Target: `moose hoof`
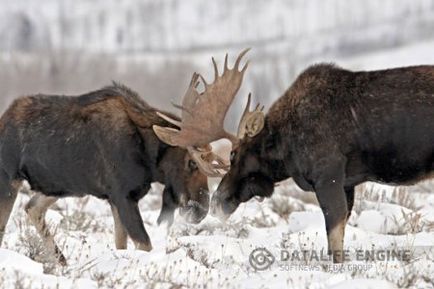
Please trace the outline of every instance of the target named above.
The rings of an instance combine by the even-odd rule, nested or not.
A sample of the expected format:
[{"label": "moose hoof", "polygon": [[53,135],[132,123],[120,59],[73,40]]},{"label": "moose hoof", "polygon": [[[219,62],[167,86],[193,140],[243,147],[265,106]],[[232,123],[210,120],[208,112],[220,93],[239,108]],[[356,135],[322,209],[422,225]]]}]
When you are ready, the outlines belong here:
[{"label": "moose hoof", "polygon": [[146,251],[148,252],[152,250],[153,248],[151,243],[146,244],[144,243],[136,243],[136,249],[139,250]]},{"label": "moose hoof", "polygon": [[160,215],[157,220],[157,224],[160,225],[164,222],[166,222],[169,228],[173,223],[173,215],[164,214],[160,214]]}]

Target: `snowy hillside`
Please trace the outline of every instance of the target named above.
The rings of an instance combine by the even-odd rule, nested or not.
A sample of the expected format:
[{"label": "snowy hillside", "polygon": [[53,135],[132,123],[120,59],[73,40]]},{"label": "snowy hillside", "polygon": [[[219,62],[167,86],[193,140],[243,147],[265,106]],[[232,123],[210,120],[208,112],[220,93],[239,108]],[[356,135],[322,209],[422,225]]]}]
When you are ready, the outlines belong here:
[{"label": "snowy hillside", "polygon": [[180,0],[128,0],[118,1],[114,0],[72,1],[45,0],[44,5],[40,5],[40,1],[18,0],[12,1],[2,0],[0,12],[0,50],[77,49],[84,51],[122,53],[137,53],[152,52],[160,54],[190,52],[231,47],[260,46],[271,47],[283,44],[289,48],[301,45],[310,52],[329,50],[337,46],[352,53],[356,50],[365,50],[367,46],[393,46],[399,43],[418,40],[434,36],[434,2],[427,0],[401,1],[351,0],[344,1],[300,0],[289,1],[281,0],[264,1],[260,0],[222,1]]}]

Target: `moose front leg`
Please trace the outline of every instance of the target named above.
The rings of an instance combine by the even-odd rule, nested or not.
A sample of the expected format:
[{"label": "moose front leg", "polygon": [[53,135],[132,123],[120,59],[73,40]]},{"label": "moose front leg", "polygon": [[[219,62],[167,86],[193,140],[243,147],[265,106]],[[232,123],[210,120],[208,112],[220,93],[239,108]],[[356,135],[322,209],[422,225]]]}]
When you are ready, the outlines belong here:
[{"label": "moose front leg", "polygon": [[139,210],[137,201],[132,199],[128,197],[120,197],[110,201],[116,209],[120,222],[123,226],[128,234],[128,235],[133,241],[137,249],[147,251],[151,251],[152,247],[150,239],[145,229]]},{"label": "moose front leg", "polygon": [[170,188],[165,188],[163,192],[162,203],[162,207],[160,213],[160,214],[157,220],[157,224],[160,225],[163,221],[167,221],[169,227],[173,224],[174,216],[174,212],[178,205],[177,206],[178,203],[175,198],[173,194],[173,190]]},{"label": "moose front leg", "polygon": [[334,187],[322,188],[317,190],[316,194],[324,215],[328,241],[328,250],[333,256],[333,260],[335,263],[339,263],[343,262],[343,247],[344,231],[347,219],[348,213],[345,194],[342,188]]},{"label": "moose front leg", "polygon": [[343,245],[345,225],[349,214],[349,205],[347,202],[346,193],[343,186],[344,178],[344,162],[342,162],[321,166],[317,172],[317,177],[314,185],[317,198],[324,215],[328,241],[328,250],[333,256],[333,262],[338,263],[342,263],[344,260],[344,256]]}]

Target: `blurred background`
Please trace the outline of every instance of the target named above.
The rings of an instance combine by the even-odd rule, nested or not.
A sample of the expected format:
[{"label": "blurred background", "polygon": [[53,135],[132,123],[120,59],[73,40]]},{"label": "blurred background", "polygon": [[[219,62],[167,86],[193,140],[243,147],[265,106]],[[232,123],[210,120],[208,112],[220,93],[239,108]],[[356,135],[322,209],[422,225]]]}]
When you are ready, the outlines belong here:
[{"label": "blurred background", "polygon": [[236,1],[168,0],[0,0],[0,111],[4,111],[13,98],[23,95],[42,93],[76,95],[108,85],[113,80],[122,82],[138,92],[147,102],[162,109],[174,111],[169,101],[179,102],[194,70],[211,80],[212,74],[211,55],[222,65],[225,53],[229,52],[233,59],[243,48],[251,47],[248,57],[251,61],[244,83],[226,123],[229,129],[233,129],[248,92],[267,107],[286,90],[297,75],[310,64],[321,62],[332,62],[349,69],[375,69],[387,67],[434,63],[434,1],[430,0],[326,0],[240,0]]}]

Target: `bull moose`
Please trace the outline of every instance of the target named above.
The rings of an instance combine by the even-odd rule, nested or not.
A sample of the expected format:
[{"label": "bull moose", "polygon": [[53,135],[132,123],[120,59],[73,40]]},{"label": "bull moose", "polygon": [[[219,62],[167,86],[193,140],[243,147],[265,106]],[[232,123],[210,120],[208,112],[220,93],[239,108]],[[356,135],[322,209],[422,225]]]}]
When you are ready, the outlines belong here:
[{"label": "bull moose", "polygon": [[[207,179],[207,164],[203,159],[221,161],[210,152],[210,147],[205,144],[199,147],[170,146],[159,140],[153,130],[153,126],[173,126],[168,122],[157,115],[162,112],[148,105],[135,92],[120,84],[115,85],[75,97],[38,95],[25,97],[15,100],[0,119],[0,243],[21,183],[25,179],[37,193],[30,200],[26,206],[26,211],[39,233],[55,253],[61,263],[65,263],[65,258],[57,246],[44,221],[45,212],[58,198],[72,196],[79,197],[90,195],[107,200],[111,206],[115,227],[115,244],[119,250],[127,247],[127,235],[132,239],[138,249],[149,251],[152,246],[143,224],[137,203],[148,191],[152,182],[159,182],[165,185],[163,193],[163,204],[158,222],[167,221],[172,222],[174,209],[180,206],[180,212],[189,222],[199,222],[208,214],[209,202]],[[169,115],[173,119],[177,119],[174,115]]]},{"label": "bull moose", "polygon": [[[212,98],[212,89],[206,89],[198,102],[184,99],[184,110],[210,115],[208,122],[213,122],[212,126],[201,132],[203,143],[227,137],[232,143],[230,170],[224,176],[211,200],[211,214],[225,220],[233,213],[240,204],[256,196],[270,197],[276,183],[292,177],[298,186],[304,190],[315,192],[325,218],[329,252],[333,254],[333,262],[342,262],[344,229],[353,206],[355,186],[367,181],[372,181],[395,185],[412,184],[433,176],[434,166],[434,66],[417,66],[374,71],[349,71],[330,64],[313,65],[300,74],[287,91],[271,107],[265,117],[258,105],[254,111],[249,111],[250,97],[238,129],[238,135],[234,136],[224,131],[222,121],[238,89],[246,66],[239,72],[228,70],[226,57],[222,79],[231,74],[238,75],[221,90],[218,98]],[[181,131],[167,130],[164,136],[177,144],[176,138],[194,134],[182,118]],[[202,122],[204,118],[199,114],[190,114],[188,123]],[[224,82],[218,75],[217,65],[213,59],[216,83]],[[196,145],[193,141],[184,145]]]}]

